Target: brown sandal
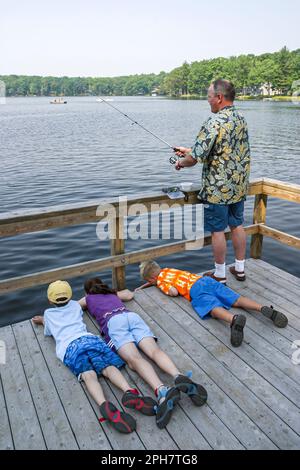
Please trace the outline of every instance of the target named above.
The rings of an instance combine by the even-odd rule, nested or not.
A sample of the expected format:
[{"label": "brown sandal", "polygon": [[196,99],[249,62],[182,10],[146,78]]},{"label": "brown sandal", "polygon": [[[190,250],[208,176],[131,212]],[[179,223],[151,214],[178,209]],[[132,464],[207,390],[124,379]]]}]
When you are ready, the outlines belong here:
[{"label": "brown sandal", "polygon": [[227,281],[226,277],[223,278],[217,277],[214,275],[214,272],[207,272],[202,275],[205,277],[209,277],[220,283],[224,285],[226,285],[226,281]]},{"label": "brown sandal", "polygon": [[239,272],[234,269],[236,268],[232,266],[231,268],[230,266],[230,270],[229,268],[231,274],[233,274],[233,275],[236,279],[237,280],[241,282],[244,282],[246,280],[246,276],[244,270],[243,272]]}]

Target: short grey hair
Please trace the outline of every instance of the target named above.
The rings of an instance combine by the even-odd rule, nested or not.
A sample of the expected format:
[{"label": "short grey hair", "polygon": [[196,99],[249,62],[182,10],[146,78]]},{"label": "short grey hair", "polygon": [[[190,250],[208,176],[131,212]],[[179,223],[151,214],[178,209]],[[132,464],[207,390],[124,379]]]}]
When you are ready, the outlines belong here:
[{"label": "short grey hair", "polygon": [[215,94],[223,94],[226,99],[230,101],[234,101],[236,95],[236,91],[233,83],[227,80],[221,79],[220,79],[213,81],[212,84],[214,91]]}]

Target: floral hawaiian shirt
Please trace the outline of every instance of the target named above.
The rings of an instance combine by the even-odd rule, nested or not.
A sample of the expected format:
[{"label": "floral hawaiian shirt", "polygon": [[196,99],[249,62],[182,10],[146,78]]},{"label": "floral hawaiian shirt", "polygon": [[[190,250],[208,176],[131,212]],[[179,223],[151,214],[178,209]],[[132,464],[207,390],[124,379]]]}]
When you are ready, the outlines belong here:
[{"label": "floral hawaiian shirt", "polygon": [[214,116],[210,118],[203,124],[191,153],[192,157],[198,160],[199,163],[203,163],[201,198],[209,203],[218,204],[234,204],[246,198],[248,189],[250,170],[250,149],[248,131],[246,120],[237,110],[234,106],[229,106],[224,108]]}]

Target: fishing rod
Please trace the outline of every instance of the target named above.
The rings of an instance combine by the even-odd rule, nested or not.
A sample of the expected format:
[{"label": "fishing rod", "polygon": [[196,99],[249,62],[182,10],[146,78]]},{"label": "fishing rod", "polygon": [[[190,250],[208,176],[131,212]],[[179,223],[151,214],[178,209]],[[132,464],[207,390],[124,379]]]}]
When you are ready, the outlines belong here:
[{"label": "fishing rod", "polygon": [[[170,148],[175,152],[179,149],[171,145],[163,139],[136,121],[116,107],[102,98],[100,98],[97,100],[106,104],[114,109],[132,122],[132,124],[136,124],[137,125],[145,131],[150,134],[155,138]],[[171,164],[175,164],[177,162],[178,158],[174,156],[171,156],[169,160]]]}]

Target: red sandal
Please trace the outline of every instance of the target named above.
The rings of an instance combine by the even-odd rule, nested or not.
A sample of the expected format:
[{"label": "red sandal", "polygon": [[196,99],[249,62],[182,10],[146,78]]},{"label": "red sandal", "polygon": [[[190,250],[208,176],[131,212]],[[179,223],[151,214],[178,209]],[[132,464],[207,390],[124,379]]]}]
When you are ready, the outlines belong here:
[{"label": "red sandal", "polygon": [[[106,401],[100,405],[100,411],[104,419],[110,422],[113,428],[122,433],[127,434],[132,433],[136,428],[136,422],[134,418],[129,414],[118,410],[110,401]],[[101,422],[104,420],[100,417],[99,421]]]},{"label": "red sandal", "polygon": [[122,403],[125,407],[133,409],[139,411],[143,414],[149,416],[153,416],[157,413],[154,408],[157,403],[153,398],[146,396],[140,395],[137,389],[132,389],[125,392],[122,398]]}]

